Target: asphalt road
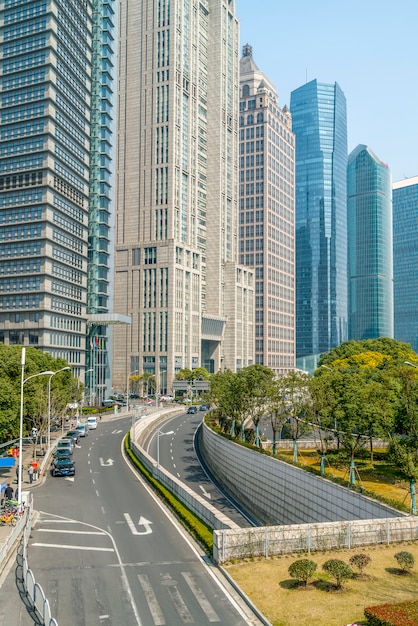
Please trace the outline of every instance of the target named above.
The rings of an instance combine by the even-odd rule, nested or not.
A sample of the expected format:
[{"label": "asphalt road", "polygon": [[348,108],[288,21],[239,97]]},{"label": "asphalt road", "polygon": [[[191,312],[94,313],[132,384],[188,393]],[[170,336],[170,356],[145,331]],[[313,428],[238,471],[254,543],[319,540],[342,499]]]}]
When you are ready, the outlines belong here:
[{"label": "asphalt road", "polygon": [[29,544],[29,564],[50,602],[52,613],[60,626],[89,626],[97,623],[103,626],[174,626],[186,624],[206,625],[216,623],[226,626],[242,626],[258,622],[240,607],[237,600],[228,594],[215,568],[207,565],[204,556],[179,527],[124,460],[121,453],[121,441],[130,424],[130,418],[118,419],[99,423],[97,430],[81,441],[81,446],[75,450],[76,474],[74,478],[48,477],[44,485],[35,491],[35,507],[40,513]]},{"label": "asphalt road", "polygon": [[185,484],[241,527],[246,527],[257,524],[257,520],[247,511],[241,508],[238,502],[231,497],[227,497],[224,490],[204,470],[198,461],[196,453],[196,434],[205,413],[199,411],[195,414],[184,413],[171,418],[160,429],[160,436],[157,431],[151,435],[146,446],[148,453],[156,459],[159,455],[160,465],[173,475],[177,477]]}]

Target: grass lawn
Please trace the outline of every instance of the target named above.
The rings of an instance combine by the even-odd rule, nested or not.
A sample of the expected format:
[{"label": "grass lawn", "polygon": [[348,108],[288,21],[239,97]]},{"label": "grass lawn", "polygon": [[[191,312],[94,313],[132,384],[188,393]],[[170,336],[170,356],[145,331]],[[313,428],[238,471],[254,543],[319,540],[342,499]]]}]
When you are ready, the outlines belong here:
[{"label": "grass lawn", "polygon": [[[355,550],[342,550],[326,553],[288,555],[269,559],[257,559],[226,565],[226,570],[270,622],[274,626],[342,626],[353,623],[367,624],[364,615],[364,607],[393,602],[418,599],[418,542],[386,546],[363,547]],[[348,562],[351,555],[363,552],[371,557],[371,563],[364,572],[365,578],[354,578],[345,582],[341,591],[335,590],[334,580],[322,570],[322,564],[331,557]],[[307,588],[299,587],[296,581],[289,576],[288,569],[292,562],[301,558],[308,558],[318,564],[317,571]],[[416,565],[411,574],[401,575],[394,555],[402,550],[414,555]]]}]

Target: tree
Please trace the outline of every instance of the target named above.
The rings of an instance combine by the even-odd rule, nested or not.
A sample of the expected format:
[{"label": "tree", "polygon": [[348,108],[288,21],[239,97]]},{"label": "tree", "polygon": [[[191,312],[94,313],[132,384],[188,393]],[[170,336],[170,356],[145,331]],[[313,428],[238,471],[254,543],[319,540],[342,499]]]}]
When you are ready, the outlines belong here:
[{"label": "tree", "polygon": [[359,576],[363,576],[363,572],[365,568],[369,566],[371,562],[371,558],[369,555],[362,553],[352,555],[349,560],[350,565],[358,569],[359,571]]},{"label": "tree", "polygon": [[260,446],[259,437],[259,421],[265,412],[269,393],[274,375],[272,370],[262,365],[257,364],[242,369],[235,375],[241,380],[239,385],[243,398],[243,408],[245,415],[241,420],[242,427],[246,419],[250,419],[256,428],[255,439],[256,446]]},{"label": "tree", "polygon": [[388,457],[391,462],[398,467],[402,474],[409,482],[409,488],[411,500],[411,513],[417,515],[416,492],[416,482],[418,479],[418,451],[416,442],[409,438],[403,438],[396,436],[392,436],[388,451]]},{"label": "tree", "polygon": [[306,587],[309,579],[313,576],[317,569],[317,564],[311,560],[307,559],[299,559],[290,565],[288,569],[289,574],[291,577],[296,579],[300,582]]},{"label": "tree", "polygon": [[298,370],[291,371],[285,376],[281,377],[278,384],[280,385],[284,412],[287,412],[293,445],[293,458],[294,462],[298,462],[297,440],[304,434],[309,431],[311,427],[306,419],[307,414],[306,405],[309,399],[309,392],[308,387],[309,375],[304,372]]},{"label": "tree", "polygon": [[410,553],[406,551],[402,551],[394,555],[394,556],[403,573],[409,573],[413,568],[415,563],[414,556]]},{"label": "tree", "polygon": [[353,572],[351,568],[344,561],[336,559],[330,559],[325,562],[322,567],[324,571],[331,575],[336,581],[336,586],[339,591],[342,587],[343,582],[353,577]]},{"label": "tree", "polygon": [[289,418],[286,405],[286,401],[283,395],[283,387],[277,379],[272,379],[267,399],[266,411],[269,416],[272,430],[272,452],[274,456],[277,451],[277,433],[281,431],[284,425]]}]

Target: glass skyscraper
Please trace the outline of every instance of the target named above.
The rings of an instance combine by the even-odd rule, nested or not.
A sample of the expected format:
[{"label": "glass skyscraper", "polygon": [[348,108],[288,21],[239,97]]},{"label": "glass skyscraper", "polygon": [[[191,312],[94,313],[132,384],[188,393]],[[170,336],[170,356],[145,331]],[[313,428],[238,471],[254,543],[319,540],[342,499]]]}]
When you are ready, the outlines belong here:
[{"label": "glass skyscraper", "polygon": [[394,335],[397,340],[410,343],[413,349],[418,353],[418,212],[418,176],[393,183],[392,201],[393,205],[393,263],[394,285]]},{"label": "glass skyscraper", "polygon": [[297,367],[312,372],[321,353],[325,353],[347,339],[348,326],[347,283],[347,219],[346,202],[347,140],[346,99],[338,84],[323,84],[314,80],[291,92],[290,109],[293,123],[292,128],[296,136],[296,347]]},{"label": "glass skyscraper", "polygon": [[349,339],[358,340],[382,337],[393,337],[393,277],[392,254],[392,221],[391,178],[389,168],[366,145],[359,145],[349,154],[347,173],[348,248],[349,304]]},{"label": "glass skyscraper", "polygon": [[107,185],[109,179],[110,125],[109,87],[111,80],[111,67],[113,16],[112,1],[52,0],[48,2],[37,0],[18,2],[6,0],[0,9],[1,123],[0,148],[0,340],[9,345],[30,345],[67,360],[71,365],[74,376],[82,378],[89,365],[87,352],[88,314],[108,308],[105,293],[108,287],[110,191]]}]

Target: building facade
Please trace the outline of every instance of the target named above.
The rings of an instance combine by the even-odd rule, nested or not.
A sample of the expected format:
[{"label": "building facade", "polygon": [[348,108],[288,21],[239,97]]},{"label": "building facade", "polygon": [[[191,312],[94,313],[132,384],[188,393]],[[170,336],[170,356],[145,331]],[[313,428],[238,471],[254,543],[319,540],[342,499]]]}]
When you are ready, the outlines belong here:
[{"label": "building facade", "polygon": [[[30,345],[67,360],[72,367],[73,375],[84,381],[87,351],[88,292],[91,282],[89,266],[90,205],[99,205],[100,189],[90,187],[91,171],[101,172],[100,158],[91,160],[91,135],[103,132],[95,126],[98,120],[103,127],[103,118],[97,115],[92,119],[94,104],[97,76],[102,70],[105,53],[103,46],[111,21],[105,26],[100,17],[105,6],[110,9],[112,2],[83,2],[76,0],[43,2],[36,0],[18,3],[7,0],[0,10],[1,124],[0,147],[0,235],[1,245],[0,268],[0,339],[8,345]],[[100,46],[94,43],[98,36]]]},{"label": "building facade", "polygon": [[251,46],[247,44],[243,49],[243,55],[240,61],[239,176],[239,202],[240,228],[239,233],[240,253],[239,262],[254,269],[255,275],[255,362],[271,368],[277,375],[284,374],[295,367],[295,253],[294,220],[295,186],[294,175],[295,144],[290,113],[286,106],[281,110],[278,105],[278,96],[274,85],[259,69],[253,59]]},{"label": "building facade", "polygon": [[346,183],[347,161],[347,138],[346,99],[338,83],[326,84],[313,80],[292,92],[290,104],[293,131],[296,136],[296,355],[298,368],[309,371],[315,369],[319,356],[347,339],[348,334],[347,253],[347,188]]},{"label": "building facade", "polygon": [[127,388],[131,374],[149,374],[155,378],[158,393],[172,392],[173,377],[183,368],[205,367],[210,371],[228,368],[234,371],[253,362],[254,302],[253,272],[237,264],[238,192],[238,155],[239,61],[238,57],[239,33],[234,0],[196,0],[180,1],[150,0],[141,3],[121,0],[119,19],[119,93],[115,251],[115,309],[131,317],[131,325],[114,329],[113,384],[120,390]]},{"label": "building facade", "polygon": [[360,340],[382,337],[393,337],[393,284],[391,176],[389,168],[366,145],[359,145],[349,154],[347,172],[348,254],[349,308],[349,339]]},{"label": "building facade", "polygon": [[393,183],[392,199],[393,205],[393,264],[394,286],[394,336],[397,340],[410,343],[414,351],[418,352],[418,292],[417,288],[418,280],[418,175],[398,182]]}]

